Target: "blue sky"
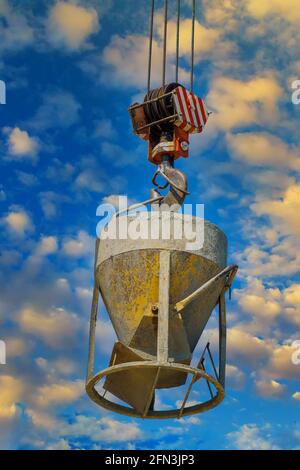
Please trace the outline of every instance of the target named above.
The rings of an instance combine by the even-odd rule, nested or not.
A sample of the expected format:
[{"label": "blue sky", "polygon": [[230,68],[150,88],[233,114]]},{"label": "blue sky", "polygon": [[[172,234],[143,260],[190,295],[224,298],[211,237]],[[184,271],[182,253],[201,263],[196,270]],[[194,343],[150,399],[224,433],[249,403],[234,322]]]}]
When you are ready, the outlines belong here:
[{"label": "blue sky", "polygon": [[[297,0],[199,0],[196,46],[195,90],[213,112],[203,134],[192,138],[190,158],[177,164],[189,175],[190,202],[205,204],[205,216],[226,231],[230,241],[230,260],[241,266],[229,308],[227,396],[219,407],[205,414],[179,421],[145,421],[128,419],[105,411],[90,402],[84,391],[88,327],[93,278],[93,257],[97,204],[124,193],[133,201],[145,200],[149,194],[154,167],[148,163],[146,145],[133,136],[127,111],[129,105],[143,96],[145,89],[149,2],[125,0],[56,1],[0,0],[0,77],[7,85],[7,105],[0,105],[0,222],[1,226],[0,281],[0,338],[7,343],[7,365],[0,365],[0,447],[4,449],[98,449],[105,448],[128,449],[293,449],[300,448],[300,366],[292,363],[293,342],[300,339],[300,279],[299,275],[300,193],[299,106],[292,104],[292,81],[300,79],[299,32],[300,10]],[[114,333],[102,305],[98,333],[97,367],[107,364],[114,339]],[[180,81],[185,84],[188,77],[190,37],[189,2],[184,1],[181,42]],[[161,10],[156,14],[153,85],[159,83],[162,45]],[[168,81],[174,71],[174,7],[169,21]],[[216,322],[209,322],[206,339],[215,340]],[[161,395],[162,402],[167,403],[168,395]]]}]

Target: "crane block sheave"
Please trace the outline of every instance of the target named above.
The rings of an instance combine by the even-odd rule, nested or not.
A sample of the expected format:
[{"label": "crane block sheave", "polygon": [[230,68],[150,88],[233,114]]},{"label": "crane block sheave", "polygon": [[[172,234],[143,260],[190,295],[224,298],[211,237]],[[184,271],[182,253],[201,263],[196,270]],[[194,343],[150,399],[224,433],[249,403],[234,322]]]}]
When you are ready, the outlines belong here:
[{"label": "crane block sheave", "polygon": [[208,120],[209,113],[203,100],[178,83],[172,83],[150,91],[146,95],[142,104],[136,103],[129,107],[129,112],[131,117],[134,133],[140,138],[149,142],[148,151],[148,160],[152,163],[158,165],[162,163],[162,157],[169,155],[174,161],[180,157],[187,158],[189,155],[189,135],[192,133],[201,133]]}]

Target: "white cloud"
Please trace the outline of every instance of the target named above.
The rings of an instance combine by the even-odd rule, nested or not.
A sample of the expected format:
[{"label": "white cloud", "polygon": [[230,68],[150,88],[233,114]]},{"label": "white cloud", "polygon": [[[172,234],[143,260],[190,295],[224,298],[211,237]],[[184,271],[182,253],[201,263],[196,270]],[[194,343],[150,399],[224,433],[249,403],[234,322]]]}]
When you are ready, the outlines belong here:
[{"label": "white cloud", "polygon": [[63,439],[61,439],[54,443],[53,443],[46,447],[46,450],[70,450],[71,448],[67,440]]},{"label": "white cloud", "polygon": [[100,138],[105,138],[110,140],[114,140],[118,137],[118,133],[113,124],[111,120],[107,118],[104,119],[102,119],[95,122],[95,128],[93,134],[93,138],[99,139]]},{"label": "white cloud", "polygon": [[63,1],[59,1],[50,9],[47,24],[48,40],[56,47],[64,46],[71,51],[75,51],[87,45],[87,41],[91,35],[99,31],[99,21],[97,11],[93,8],[88,8]]},{"label": "white cloud", "polygon": [[117,339],[116,334],[112,325],[110,321],[106,321],[98,320],[97,324],[96,337],[97,335],[96,343],[102,352],[106,353],[107,355],[111,355],[112,348],[114,343]]},{"label": "white cloud", "polygon": [[283,18],[293,23],[299,24],[300,18],[299,5],[298,0],[272,0],[271,2],[268,0],[246,0],[246,3],[248,11],[254,18],[260,19],[264,18],[270,15],[279,15]]},{"label": "white cloud", "polygon": [[278,398],[282,397],[285,393],[286,391],[286,387],[278,382],[274,380],[257,380],[255,383],[256,389],[261,396],[270,398],[270,397],[274,398]]},{"label": "white cloud", "polygon": [[42,357],[38,357],[35,362],[41,370],[45,371],[50,377],[50,375],[57,378],[60,374],[63,375],[68,375],[72,374],[76,371],[77,367],[77,363],[64,357],[59,357],[53,361],[46,359]]},{"label": "white cloud", "polygon": [[68,404],[73,402],[77,400],[84,394],[85,390],[83,381],[78,380],[73,382],[71,381],[61,381],[57,383],[47,384],[40,387],[36,390],[35,400],[38,406],[44,407],[48,407],[52,405],[59,405]]},{"label": "white cloud", "polygon": [[137,423],[133,422],[123,422],[115,420],[109,417],[105,417],[98,419],[97,418],[80,415],[78,415],[73,423],[64,425],[60,430],[61,435],[68,436],[79,436],[77,437],[85,436],[96,442],[124,442],[140,440],[143,436],[143,434]]},{"label": "white cloud", "polygon": [[[103,51],[102,62],[107,68],[103,74],[103,80],[110,79],[110,85],[115,85],[144,87],[146,82],[147,62],[149,43],[148,37],[140,34],[127,34],[125,37],[114,35],[109,44]],[[195,64],[206,58],[210,54],[218,53],[222,54],[227,51],[227,44],[225,40],[220,41],[221,30],[203,26],[199,21],[195,21]],[[162,13],[158,12],[155,18],[152,57],[152,86],[158,86],[161,82],[163,49],[164,27],[164,18]],[[167,32],[168,34],[167,41],[168,45],[167,56],[167,81],[172,82],[175,76],[176,39],[177,29],[176,19],[169,19]],[[182,18],[180,29],[180,57],[190,61],[191,34],[192,19]],[[185,68],[180,66],[179,69],[179,79],[180,83],[187,84],[189,83],[190,74]],[[87,70],[90,70],[90,64],[85,64]],[[199,39],[205,37],[205,41]]]},{"label": "white cloud", "polygon": [[294,235],[299,236],[300,232],[300,220],[299,216],[300,210],[300,185],[296,184],[287,188],[282,198],[276,200],[272,199],[265,199],[256,202],[250,207],[256,215],[266,215],[271,218],[275,227],[277,227],[282,235]]},{"label": "white cloud", "polygon": [[242,289],[236,289],[237,300],[242,312],[246,313],[251,322],[246,324],[248,332],[259,334],[269,334],[271,328],[274,329],[274,325],[277,320],[299,326],[300,324],[300,284],[294,283],[284,289],[280,289],[275,287],[267,287],[260,279],[249,277],[246,280],[246,286]]},{"label": "white cloud", "polygon": [[24,131],[17,127],[11,129],[4,129],[4,132],[8,134],[8,145],[9,157],[6,157],[14,160],[31,159],[34,163],[37,159],[37,153],[39,149],[39,144],[36,138],[30,137],[27,131]]},{"label": "white cloud", "polygon": [[4,190],[2,188],[0,191],[0,202],[2,202],[6,200],[6,194]]},{"label": "white cloud", "polygon": [[18,265],[17,264],[20,262],[21,256],[21,254],[16,250],[3,250],[2,252],[1,250],[0,260],[0,264],[5,267]]},{"label": "white cloud", "polygon": [[257,337],[250,334],[238,327],[228,328],[228,356],[231,363],[243,364],[247,364],[258,365],[263,363],[269,358],[271,350],[271,346],[265,341]]},{"label": "white cloud", "polygon": [[236,290],[238,304],[242,312],[246,313],[253,321],[253,327],[258,334],[264,332],[267,327],[274,325],[275,320],[283,313],[282,298],[282,292],[277,288],[269,287],[271,288],[266,287],[260,279],[248,277],[246,286],[242,289]]},{"label": "white cloud", "polygon": [[[241,268],[241,272],[247,276],[263,276],[270,277],[289,276],[298,273],[300,266],[299,237],[300,231],[300,220],[298,216],[300,209],[300,185],[293,179],[288,179],[281,188],[277,187],[272,190],[257,191],[254,202],[249,202],[248,204],[255,217],[244,221],[243,225],[245,234],[249,237],[251,244],[247,246],[243,252],[237,255],[237,260]],[[261,216],[265,218],[267,222],[260,224],[259,229],[257,216]],[[252,234],[253,227],[255,230]]]},{"label": "white cloud", "polygon": [[284,296],[284,302],[286,319],[292,323],[296,326],[300,327],[300,284],[293,283],[289,287],[285,289],[283,294]]},{"label": "white cloud", "polygon": [[277,379],[283,378],[291,380],[300,380],[300,369],[299,365],[293,364],[292,357],[295,352],[295,348],[288,344],[279,345],[273,349],[272,354],[268,363],[265,370],[268,376],[276,380]]},{"label": "white cloud", "polygon": [[27,232],[31,232],[33,229],[33,225],[30,216],[22,209],[15,208],[11,208],[11,211],[1,220],[6,226],[10,232],[18,236],[23,237]]},{"label": "white cloud", "polygon": [[272,442],[270,437],[267,433],[265,428],[260,428],[254,424],[244,424],[236,431],[227,434],[227,437],[230,441],[232,445],[235,449],[242,450],[275,450],[279,448]]},{"label": "white cloud", "polygon": [[[113,206],[117,209],[119,209],[119,204],[121,195],[111,195],[104,197],[102,200],[102,204],[109,204]],[[130,205],[129,203],[128,205]]]},{"label": "white cloud", "polygon": [[[263,315],[268,317],[272,322],[280,313],[281,309],[279,304],[275,301],[266,299],[265,297],[249,293],[241,296],[239,300],[239,305],[241,306],[242,310],[253,315]],[[268,290],[265,290],[266,295]]]},{"label": "white cloud", "polygon": [[73,341],[74,340],[79,329],[79,321],[76,315],[68,313],[62,309],[58,309],[45,312],[40,311],[34,308],[26,307],[20,313],[18,321],[20,327],[22,331],[35,337],[54,347],[62,346]]},{"label": "white cloud", "polygon": [[75,181],[75,185],[79,188],[81,189],[85,189],[97,192],[101,192],[100,193],[105,191],[106,184],[104,180],[103,180],[97,176],[95,174],[92,169],[86,169],[81,172],[80,172]]},{"label": "white cloud", "polygon": [[71,126],[77,122],[79,118],[79,113],[81,106],[76,100],[72,94],[63,90],[56,90],[58,91],[43,94],[42,103],[33,117],[29,122],[29,125],[33,128],[39,130],[46,130],[56,128],[61,129],[65,129]]},{"label": "white cloud", "polygon": [[30,418],[34,426],[39,427],[37,428],[45,429],[49,431],[57,429],[60,423],[51,415],[43,411],[36,409],[29,408],[26,412],[26,413]]},{"label": "white cloud", "polygon": [[43,191],[38,194],[42,210],[46,219],[51,219],[57,216],[60,209],[60,205],[63,203],[67,203],[71,201],[71,199],[68,195],[64,193],[60,193],[52,191]]},{"label": "white cloud", "polygon": [[37,176],[31,173],[29,173],[22,171],[16,171],[17,176],[19,181],[23,184],[28,187],[32,187],[38,185],[39,183]]},{"label": "white cloud", "polygon": [[265,132],[259,133],[255,132],[248,133],[228,134],[227,137],[227,142],[234,158],[247,163],[251,165],[260,167],[265,166],[277,166],[282,168],[285,167],[295,171],[300,171],[300,151],[294,146],[290,146],[285,142],[276,136]]},{"label": "white cloud", "polygon": [[237,367],[233,365],[227,364],[226,367],[226,374],[227,386],[234,389],[239,390],[243,388],[245,383],[246,379],[245,375],[242,370],[241,370]]},{"label": "white cloud", "polygon": [[56,183],[64,182],[70,180],[75,170],[75,167],[69,162],[63,162],[60,160],[56,158],[55,158],[51,161],[51,165],[48,167],[47,172],[47,177],[51,180]]},{"label": "white cloud", "polygon": [[24,340],[23,338],[13,337],[8,337],[5,339],[6,349],[8,360],[11,358],[24,356],[29,351],[31,346],[29,342]]},{"label": "white cloud", "polygon": [[1,0],[0,7],[0,14],[4,19],[0,24],[0,35],[1,39],[0,46],[0,51],[19,50],[33,43],[34,39],[34,32],[33,28],[29,25],[27,20],[24,14],[20,13],[15,9],[11,7],[7,0]]},{"label": "white cloud", "polygon": [[296,392],[292,395],[293,399],[298,400],[300,401],[300,392]]},{"label": "white cloud", "polygon": [[37,255],[46,256],[50,254],[52,254],[56,252],[58,247],[57,244],[57,237],[51,236],[45,236],[43,237],[42,237],[37,247],[36,252]]},{"label": "white cloud", "polygon": [[[102,72],[102,80],[105,82],[109,81],[109,85],[122,86],[127,86],[144,88],[146,83],[147,71],[148,38],[142,35],[129,34],[125,38],[120,36],[114,36],[108,46],[104,49],[102,57],[102,63],[105,68]],[[152,85],[157,87],[161,82],[162,48],[158,41],[153,40]],[[179,69],[181,83],[186,83],[189,79],[189,74],[182,68]],[[169,57],[168,62],[168,68],[169,74],[175,75],[175,66]]]},{"label": "white cloud", "polygon": [[247,81],[234,79],[230,77],[218,77],[213,80],[210,90],[206,99],[209,108],[214,111],[213,118],[213,127],[212,132],[216,128],[227,131],[233,129],[256,124],[271,125],[277,122],[279,115],[278,102],[282,94],[282,91],[276,79],[273,75],[269,74],[264,76],[256,76]]},{"label": "white cloud", "polygon": [[88,256],[94,252],[95,240],[91,237],[84,231],[80,231],[76,238],[66,238],[63,243],[63,252],[67,255],[71,257],[79,257]]},{"label": "white cloud", "polygon": [[300,257],[298,237],[287,237],[275,243],[268,249],[267,249],[256,242],[249,246],[237,257],[241,272],[245,273],[246,275],[271,277],[288,276],[298,273],[300,266]]},{"label": "white cloud", "polygon": [[48,219],[50,219],[56,216],[57,212],[56,201],[57,196],[55,193],[51,192],[43,192],[39,194],[41,207],[45,217]]},{"label": "white cloud", "polygon": [[237,12],[239,8],[240,1],[236,2],[233,0],[204,0],[203,3],[205,19],[210,24],[217,25],[231,30],[236,28],[236,22],[234,22],[234,16]]},{"label": "white cloud", "polygon": [[16,378],[8,375],[0,375],[0,419],[9,419],[13,417],[17,414],[17,403],[23,398],[24,390],[24,385],[21,379]]}]

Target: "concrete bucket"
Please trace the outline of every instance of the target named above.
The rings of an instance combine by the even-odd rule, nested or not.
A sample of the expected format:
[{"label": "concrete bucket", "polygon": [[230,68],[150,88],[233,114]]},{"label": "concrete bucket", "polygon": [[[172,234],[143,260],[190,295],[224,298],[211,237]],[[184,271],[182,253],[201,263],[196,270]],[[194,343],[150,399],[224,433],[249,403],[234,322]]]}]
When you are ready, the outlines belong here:
[{"label": "concrete bucket", "polygon": [[[217,226],[195,217],[174,213],[168,213],[169,228],[165,231],[166,223],[161,212],[154,223],[159,226],[155,239],[150,233],[150,215],[145,214],[126,218],[128,224],[138,224],[140,237],[120,239],[120,234],[98,241],[96,251],[95,284],[102,297],[118,339],[113,349],[109,368],[93,376],[92,367],[88,370],[87,391],[93,400],[107,408],[133,416],[148,417],[176,417],[199,412],[217,405],[224,397],[225,357],[225,306],[224,295],[236,272],[236,266],[227,267],[227,237]],[[192,407],[185,407],[188,398],[179,410],[157,411],[154,407],[156,389],[177,387],[184,384],[191,373],[193,383],[202,378],[214,385],[218,394],[206,402]],[[219,372],[214,378],[207,374],[203,365],[203,357],[196,368],[191,366],[192,355],[214,308],[219,302],[220,308],[220,324],[222,339],[220,346]],[[130,407],[111,402],[97,392],[95,386],[104,376],[105,380],[103,386],[105,393],[109,392]],[[93,343],[92,325],[97,321],[91,320],[91,342]],[[90,355],[93,354],[93,345],[90,344]],[[112,228],[108,224],[107,233]],[[191,233],[194,237],[191,242]]]}]

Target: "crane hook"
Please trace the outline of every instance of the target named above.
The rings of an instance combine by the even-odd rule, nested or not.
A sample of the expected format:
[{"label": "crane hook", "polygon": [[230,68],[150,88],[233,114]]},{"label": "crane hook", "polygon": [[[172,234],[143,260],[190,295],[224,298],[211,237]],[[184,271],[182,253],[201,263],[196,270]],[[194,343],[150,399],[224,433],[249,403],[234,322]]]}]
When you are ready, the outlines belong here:
[{"label": "crane hook", "polygon": [[[185,174],[181,171],[173,167],[173,160],[169,155],[165,155],[162,160],[162,163],[159,165],[157,170],[154,174],[152,180],[153,185],[157,187],[151,190],[151,197],[154,198],[162,196],[158,190],[158,189],[162,190],[170,186],[170,190],[168,192],[159,203],[160,206],[165,205],[169,206],[171,211],[177,211],[181,207],[184,202],[185,198],[189,193],[187,190],[187,178]],[[159,174],[166,180],[165,184],[161,185],[156,181],[158,176]]]}]

